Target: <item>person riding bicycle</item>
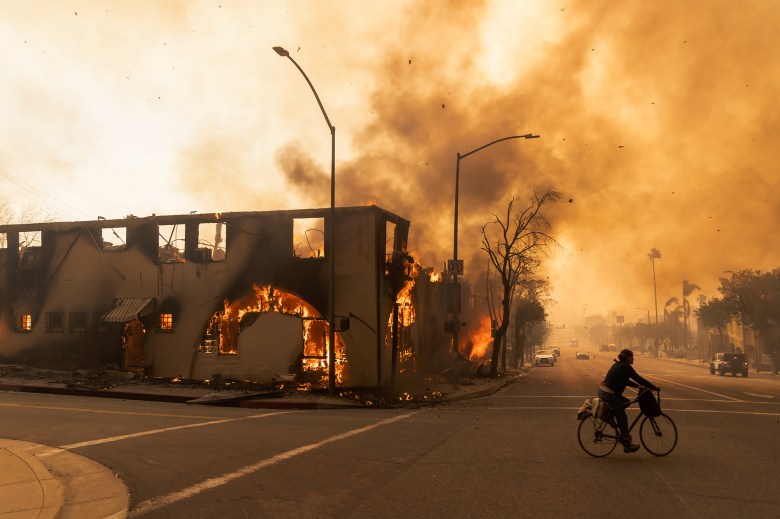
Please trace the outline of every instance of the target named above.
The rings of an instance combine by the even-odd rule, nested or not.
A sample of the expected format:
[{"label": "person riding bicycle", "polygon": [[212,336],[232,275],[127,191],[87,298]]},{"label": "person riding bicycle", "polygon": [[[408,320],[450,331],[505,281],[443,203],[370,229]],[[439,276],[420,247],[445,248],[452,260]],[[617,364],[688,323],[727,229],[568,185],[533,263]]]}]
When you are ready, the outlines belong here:
[{"label": "person riding bicycle", "polygon": [[635,452],[639,449],[639,445],[631,443],[631,437],[628,433],[628,421],[625,408],[630,400],[621,395],[627,386],[636,388],[644,386],[657,391],[659,387],[646,380],[637,373],[632,366],[634,359],[633,351],[629,349],[624,349],[619,352],[618,357],[608,371],[604,379],[600,384],[598,392],[599,398],[608,403],[616,419],[625,453]]}]

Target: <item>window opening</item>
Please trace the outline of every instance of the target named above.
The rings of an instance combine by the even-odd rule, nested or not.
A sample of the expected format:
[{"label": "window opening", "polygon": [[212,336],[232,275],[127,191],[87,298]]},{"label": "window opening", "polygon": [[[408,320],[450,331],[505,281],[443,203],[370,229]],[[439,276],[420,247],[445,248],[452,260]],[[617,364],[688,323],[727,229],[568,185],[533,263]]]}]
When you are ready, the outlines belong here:
[{"label": "window opening", "polygon": [[185,240],[184,239],[184,225],[174,224],[172,225],[162,225],[158,226],[158,232],[159,236],[158,245],[158,258],[161,263],[175,263],[184,262],[184,258],[183,253]]},{"label": "window opening", "polygon": [[40,253],[41,251],[41,231],[26,231],[19,233],[19,265],[22,267],[39,267],[41,259]]},{"label": "window opening", "polygon": [[102,247],[104,251],[118,251],[126,249],[126,228],[122,227],[117,228],[105,228],[101,229]]},{"label": "window opening", "polygon": [[296,258],[320,258],[325,256],[325,218],[299,218],[293,220],[293,253]]},{"label": "window opening", "polygon": [[69,331],[75,333],[86,333],[87,329],[88,319],[88,312],[70,312],[69,317]]},{"label": "window opening", "polygon": [[7,234],[5,233],[0,232],[0,249],[7,248]]},{"label": "window opening", "polygon": [[45,315],[45,332],[53,332],[55,333],[64,332],[64,312],[47,312]]},{"label": "window opening", "polygon": [[226,251],[225,226],[224,222],[218,222],[214,223],[205,223],[199,224],[198,231],[198,248],[195,255],[197,261],[205,262],[208,261],[224,261],[226,256]]},{"label": "window opening", "polygon": [[165,332],[173,332],[173,315],[170,313],[160,313],[159,318],[159,330]]},{"label": "window opening", "polygon": [[18,327],[18,331],[23,332],[32,332],[32,316],[28,313],[23,313],[19,318]]},{"label": "window opening", "polygon": [[389,275],[393,259],[393,253],[395,250],[395,239],[396,223],[389,221],[385,221],[385,267],[385,275]]},{"label": "window opening", "polygon": [[103,314],[96,312],[92,314],[92,318],[93,328],[95,332],[100,333],[104,333],[109,331],[109,327],[107,323],[101,319]]}]

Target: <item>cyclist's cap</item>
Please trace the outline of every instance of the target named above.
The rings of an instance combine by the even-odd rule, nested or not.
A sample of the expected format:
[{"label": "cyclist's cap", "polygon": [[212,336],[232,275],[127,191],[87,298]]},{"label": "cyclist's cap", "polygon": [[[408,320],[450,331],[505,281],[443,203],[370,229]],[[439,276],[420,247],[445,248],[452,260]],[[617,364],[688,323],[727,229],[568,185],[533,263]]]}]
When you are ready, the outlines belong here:
[{"label": "cyclist's cap", "polygon": [[633,357],[634,355],[632,350],[628,349],[624,349],[620,351],[620,355],[623,355],[629,357]]}]

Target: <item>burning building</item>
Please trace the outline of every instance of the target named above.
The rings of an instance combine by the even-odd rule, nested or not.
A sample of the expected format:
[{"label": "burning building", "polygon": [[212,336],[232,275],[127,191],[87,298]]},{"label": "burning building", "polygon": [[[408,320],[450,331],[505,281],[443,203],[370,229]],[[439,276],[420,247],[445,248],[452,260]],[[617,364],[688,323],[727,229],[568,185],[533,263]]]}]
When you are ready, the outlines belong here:
[{"label": "burning building", "polygon": [[110,364],[154,376],[208,379],[214,376],[263,382],[293,378],[319,387],[328,383],[328,298],[330,261],[334,262],[335,292],[335,361],[338,385],[349,387],[388,385],[404,346],[397,340],[409,318],[407,299],[413,264],[406,250],[410,222],[376,206],[336,208],[335,252],[328,249],[326,238],[331,225],[328,209],[130,217],[125,219],[0,225],[0,358],[4,361],[48,367],[81,369]]}]

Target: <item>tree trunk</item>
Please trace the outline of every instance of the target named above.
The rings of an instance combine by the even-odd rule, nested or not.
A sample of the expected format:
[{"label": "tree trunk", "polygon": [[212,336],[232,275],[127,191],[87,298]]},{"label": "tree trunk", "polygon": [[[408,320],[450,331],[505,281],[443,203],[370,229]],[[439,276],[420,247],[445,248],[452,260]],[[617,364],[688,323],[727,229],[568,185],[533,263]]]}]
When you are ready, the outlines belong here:
[{"label": "tree trunk", "polygon": [[502,341],[508,327],[508,321],[504,320],[496,331],[496,335],[493,340],[493,349],[491,358],[490,377],[494,378],[498,376],[498,364]]}]

